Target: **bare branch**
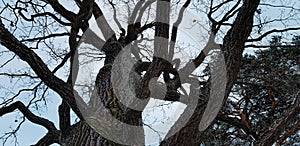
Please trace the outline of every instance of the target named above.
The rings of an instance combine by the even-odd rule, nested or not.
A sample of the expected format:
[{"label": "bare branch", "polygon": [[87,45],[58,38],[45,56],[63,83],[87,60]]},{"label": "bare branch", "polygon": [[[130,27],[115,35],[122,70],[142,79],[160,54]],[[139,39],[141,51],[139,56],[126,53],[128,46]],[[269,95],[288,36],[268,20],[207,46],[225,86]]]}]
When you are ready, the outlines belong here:
[{"label": "bare branch", "polygon": [[166,58],[167,60],[168,50],[168,44],[169,34],[170,8],[170,0],[158,0],[157,3],[157,10],[156,21],[155,30],[154,49],[154,56],[157,57]]},{"label": "bare branch", "polygon": [[46,2],[52,6],[52,8],[62,16],[67,19],[67,20],[71,22],[75,19],[76,15],[76,14],[68,10],[61,5],[58,1],[59,0],[45,0]]},{"label": "bare branch", "polygon": [[283,116],[278,120],[272,124],[270,128],[265,132],[261,139],[261,141],[256,144],[260,146],[271,145],[278,139],[282,131],[287,128],[287,127],[294,118],[299,114],[300,108],[300,91],[298,91],[294,105],[284,112]]},{"label": "bare branch", "polygon": [[0,68],[2,68],[10,62],[17,56],[15,55],[13,55],[13,56],[1,65]]},{"label": "bare branch", "polygon": [[112,0],[109,0],[109,4],[112,6],[114,14],[113,12],[113,16],[114,20],[115,21],[119,29],[123,28],[122,27],[120,23],[117,18],[117,14],[115,6],[115,4],[113,4]]},{"label": "bare branch", "polygon": [[223,122],[227,123],[238,128],[240,128],[244,130],[247,134],[251,134],[255,139],[259,139],[256,133],[256,131],[254,131],[250,128],[243,122],[239,119],[226,116],[221,113],[219,113],[217,117],[217,120],[219,120]]},{"label": "bare branch", "polygon": [[72,55],[69,53],[67,53],[64,58],[63,58],[61,63],[56,66],[53,70],[52,73],[54,73],[63,66],[64,66],[64,65],[70,57]]},{"label": "bare branch", "polygon": [[33,76],[29,74],[25,73],[21,74],[16,74],[4,73],[0,73],[0,75],[12,77],[24,77],[35,78],[39,78],[37,76]]},{"label": "bare branch", "polygon": [[22,12],[22,9],[19,9],[18,12],[23,19],[27,21],[34,21],[35,18],[43,16],[49,16],[51,17],[59,23],[66,26],[70,26],[70,23],[63,22],[62,20],[57,17],[52,13],[48,12],[40,13],[32,15],[31,14],[31,18],[27,18]]},{"label": "bare branch", "polygon": [[61,132],[63,135],[68,132],[70,125],[71,127],[70,116],[70,108],[67,103],[63,100],[60,106],[59,107],[59,111],[58,109],[59,115],[59,125]]},{"label": "bare branch", "polygon": [[183,6],[181,7],[178,18],[177,19],[174,23],[172,28],[172,32],[171,37],[169,49],[169,58],[167,59],[171,60],[173,59],[175,44],[177,36],[177,33],[179,25],[181,22],[183,18],[183,13],[186,8],[187,8],[191,1],[192,0],[187,0]]},{"label": "bare branch", "polygon": [[[220,45],[215,43],[215,38],[214,34],[211,34],[208,41],[206,45],[203,49],[198,55],[198,56],[189,62],[186,66],[179,70],[180,74],[188,75],[192,73],[194,70],[196,68],[202,64],[206,56],[211,50],[220,48]],[[188,76],[185,77],[187,78],[183,78],[181,79],[182,83],[186,82],[188,78]],[[194,67],[191,67],[192,66]]]},{"label": "bare branch", "polygon": [[300,123],[299,121],[297,125],[296,123],[296,126],[294,128],[287,132],[282,136],[281,137],[278,141],[278,144],[281,145],[282,145],[285,140],[289,137],[294,134],[299,130],[300,130]]},{"label": "bare branch", "polygon": [[210,3],[210,7],[212,12],[214,13],[215,12],[224,5],[233,1],[234,0],[226,0],[219,4],[213,7],[213,0],[211,0]]},{"label": "bare branch", "polygon": [[142,17],[146,9],[146,8],[150,7],[151,4],[155,2],[155,0],[147,0],[145,4],[141,7],[138,14],[139,14],[138,17],[137,17],[135,22],[141,22]]},{"label": "bare branch", "polygon": [[8,49],[13,52],[17,55],[24,61],[28,63],[29,65],[38,76],[41,80],[45,82],[45,84],[58,93],[61,97],[67,101],[70,107],[72,107],[73,111],[81,118],[82,118],[81,114],[76,104],[75,98],[74,95],[73,90],[70,86],[60,79],[53,74],[42,60],[38,55],[23,44],[8,31],[4,26],[4,25],[0,19],[0,43]]},{"label": "bare branch", "polygon": [[281,8],[286,8],[296,10],[300,10],[300,8],[297,8],[293,6],[279,5],[275,5],[267,3],[262,3],[259,5],[272,7]]},{"label": "bare branch", "polygon": [[81,3],[80,8],[80,9],[77,15],[76,16],[76,20],[75,18],[73,22],[72,20],[71,31],[69,38],[70,56],[70,71],[69,76],[66,82],[72,86],[73,86],[76,80],[78,71],[78,67],[79,63],[77,55],[78,52],[76,51],[77,49],[78,44],[76,36],[77,36],[79,32],[80,26],[85,25],[87,24],[92,15],[93,5],[94,1],[90,0],[85,0]]},{"label": "bare branch", "polygon": [[[241,63],[242,55],[244,49],[244,45],[251,32],[253,24],[253,17],[258,6],[260,1],[258,0],[244,0],[242,5],[231,28],[229,30],[225,36],[223,40],[223,45],[221,48],[224,54],[225,59],[226,63],[227,74],[227,80],[224,101],[228,97],[232,87],[237,78],[237,75],[239,71],[239,67]],[[160,145],[180,145],[184,141],[177,141],[178,137],[182,135],[190,135],[187,137],[185,137],[185,141],[189,141],[191,145],[197,141],[201,141],[197,138],[194,137],[199,137],[203,133],[198,131],[197,127],[199,126],[196,121],[201,121],[203,114],[205,110],[201,104],[198,104],[197,108],[196,108],[195,112],[190,119],[191,119],[185,128],[182,129],[170,138],[164,140]],[[171,131],[174,130],[172,126]],[[197,131],[192,131],[196,129]],[[169,132],[167,135],[168,136]]]},{"label": "bare branch", "polygon": [[245,45],[245,48],[267,48],[276,47],[280,47],[295,48],[299,48],[300,46],[298,45],[274,45],[276,46],[272,45],[257,45],[252,44],[248,45]]},{"label": "bare branch", "polygon": [[289,28],[278,30],[279,29],[274,29],[266,32],[257,38],[251,39],[249,39],[245,42],[251,42],[260,41],[267,36],[273,33],[277,33],[289,31],[296,30],[300,30],[300,27],[295,27],[293,28]]},{"label": "bare branch", "polygon": [[133,10],[129,19],[129,24],[134,24],[136,18],[138,13],[138,11],[142,6],[145,1],[143,0],[142,0],[138,1],[138,2],[135,6]]},{"label": "bare branch", "polygon": [[6,114],[10,113],[17,109],[21,112],[22,112],[25,117],[30,121],[33,123],[40,125],[44,127],[49,131],[58,131],[55,127],[54,123],[48,120],[37,116],[32,113],[22,102],[18,101],[8,106],[0,108],[0,116],[2,116]]},{"label": "bare branch", "polygon": [[106,40],[112,39],[116,40],[113,29],[110,26],[104,16],[102,11],[98,5],[94,1],[93,8],[93,15],[94,15],[97,22],[98,27],[99,27],[102,32],[105,39]]},{"label": "bare branch", "polygon": [[241,1],[242,0],[238,0],[238,2],[236,2],[236,4],[228,11],[227,11],[223,17],[218,23],[222,23],[229,20],[229,18],[230,18],[238,12],[238,8],[236,11],[236,9],[240,3]]},{"label": "bare branch", "polygon": [[52,34],[45,36],[32,38],[24,39],[19,42],[23,42],[28,41],[30,42],[33,42],[39,40],[39,41],[42,40],[54,37],[65,36],[67,36],[71,34],[69,33],[58,33],[56,34]]},{"label": "bare branch", "polygon": [[34,145],[32,146],[43,146],[50,145],[54,143],[59,143],[59,136],[60,136],[59,132],[49,132],[43,137]]},{"label": "bare branch", "polygon": [[15,98],[19,96],[22,92],[29,91],[35,91],[42,83],[43,82],[39,82],[37,85],[32,88],[26,88],[28,89],[25,88],[18,91],[19,92],[15,94],[15,95],[11,97],[7,100],[0,104],[1,105],[6,105],[14,101]]}]

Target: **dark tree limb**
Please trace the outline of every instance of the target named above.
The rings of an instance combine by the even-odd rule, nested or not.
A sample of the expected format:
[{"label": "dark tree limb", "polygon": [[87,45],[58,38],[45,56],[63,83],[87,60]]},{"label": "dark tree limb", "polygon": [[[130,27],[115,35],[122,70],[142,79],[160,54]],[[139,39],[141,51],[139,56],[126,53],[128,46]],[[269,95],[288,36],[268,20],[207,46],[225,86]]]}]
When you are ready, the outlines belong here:
[{"label": "dark tree limb", "polygon": [[185,76],[181,77],[181,83],[186,83],[188,81],[188,77],[195,69],[201,65],[208,54],[211,50],[220,48],[220,45],[215,43],[215,38],[214,34],[211,34],[207,43],[203,50],[198,54],[198,56],[189,62],[188,62],[186,66],[179,70],[179,74],[183,75]]},{"label": "dark tree limb", "polygon": [[254,131],[250,128],[243,122],[240,119],[229,117],[223,114],[219,113],[216,119],[226,123],[235,127],[243,129],[246,133],[252,135],[257,141],[259,138],[256,133],[255,131]]},{"label": "dark tree limb", "polygon": [[250,45],[245,45],[245,48],[267,48],[276,47],[280,47],[295,48],[299,48],[300,46],[298,45],[260,45],[248,44]]},{"label": "dark tree limb", "polygon": [[45,136],[40,139],[36,144],[32,145],[33,146],[46,146],[50,145],[54,143],[58,143],[59,145],[59,136],[60,136],[59,132],[48,132]]},{"label": "dark tree limb", "polygon": [[144,0],[139,0],[141,1],[138,1],[133,10],[129,19],[129,24],[133,24],[134,23],[136,18],[137,18],[138,11],[140,10],[142,6],[145,2]]},{"label": "dark tree limb", "polygon": [[150,0],[146,2],[142,1],[139,1],[135,6],[132,13],[131,14],[129,21],[129,25],[127,27],[127,34],[125,38],[125,43],[127,44],[138,38],[138,34],[142,33],[145,30],[154,26],[154,23],[150,23],[146,24],[145,25],[141,27],[141,19],[147,7],[152,4],[155,0]]},{"label": "dark tree limb", "polygon": [[299,12],[300,9],[296,7],[293,7],[296,5],[292,6],[282,5],[277,5],[266,3],[261,3],[260,5],[272,7],[279,8],[285,8],[289,9],[298,10]]},{"label": "dark tree limb", "polygon": [[[140,98],[145,99],[149,97],[150,93],[150,91],[148,87],[151,79],[157,77],[161,74],[163,70],[168,70],[168,67],[170,67],[170,63],[166,60],[167,58],[168,48],[169,28],[170,3],[170,1],[159,0],[157,3],[157,13],[156,18],[158,22],[155,22],[155,29],[154,50],[154,54],[152,63],[149,66],[145,75],[142,80],[142,85],[140,91],[140,93],[138,93],[138,98]],[[140,22],[135,24],[139,24],[138,28],[140,28]],[[133,25],[132,27],[134,29],[135,29]],[[133,37],[134,38],[137,36]]]},{"label": "dark tree limb", "polygon": [[296,98],[294,105],[292,106],[282,114],[283,116],[279,119],[275,121],[274,122],[267,131],[265,131],[260,141],[258,141],[256,145],[261,146],[271,145],[276,142],[283,131],[283,130],[287,129],[287,128],[294,118],[295,118],[299,115],[300,111],[300,96],[298,91],[298,95],[294,98]]},{"label": "dark tree limb", "polygon": [[2,73],[0,73],[0,76],[4,75],[2,76],[16,77],[28,77],[34,79],[39,78],[36,76],[34,76],[26,73],[18,74]]},{"label": "dark tree limb", "polygon": [[53,122],[52,122],[47,119],[40,117],[37,116],[32,113],[22,102],[18,101],[8,106],[0,108],[0,116],[2,116],[6,114],[10,113],[17,109],[31,122],[42,126],[46,128],[49,132],[52,132],[57,133],[58,131],[55,126]]},{"label": "dark tree limb", "polygon": [[62,25],[66,26],[70,26],[70,23],[65,22],[60,19],[57,17],[52,13],[48,12],[40,13],[32,15],[30,16],[32,17],[28,18],[22,13],[22,9],[19,9],[18,12],[23,19],[27,21],[34,21],[35,18],[45,16],[49,16],[53,18],[55,20]]},{"label": "dark tree limb", "polygon": [[59,127],[62,134],[63,135],[67,133],[71,125],[70,112],[70,108],[66,102],[66,101],[63,100],[60,106],[59,107],[58,111],[59,117]]},{"label": "dark tree limb", "polygon": [[71,22],[75,19],[76,15],[76,14],[68,10],[57,1],[59,0],[45,0],[47,3],[51,5],[54,10],[54,11],[58,12],[58,13],[69,21]]},{"label": "dark tree limb", "polygon": [[[47,66],[37,54],[19,41],[16,37],[11,34],[5,27],[1,20],[0,21],[0,43],[5,47],[20,57],[20,59],[28,63],[28,64],[42,81],[49,87],[56,92],[64,99],[66,100],[68,104],[73,110],[77,115],[78,117],[82,118],[81,114],[75,100],[75,98],[72,87],[64,82],[64,81],[55,76],[49,69]],[[84,106],[81,108],[85,108],[85,104],[82,104],[85,102],[81,102],[81,106]]]},{"label": "dark tree limb", "polygon": [[260,36],[256,38],[252,39],[248,39],[247,42],[251,42],[260,41],[267,36],[273,33],[278,33],[283,32],[296,30],[300,30],[300,27],[292,27],[294,28],[279,29],[274,29],[266,32]]},{"label": "dark tree limb", "polygon": [[215,6],[213,6],[213,0],[211,0],[210,3],[209,11],[207,15],[209,20],[211,21],[212,25],[211,24],[211,29],[212,33],[216,35],[220,28],[225,25],[232,25],[229,23],[224,23],[227,21],[231,18],[238,12],[239,12],[239,8],[237,8],[239,5],[241,1],[242,0],[239,0],[232,6],[230,10],[227,11],[221,19],[222,20],[217,21],[217,20],[213,18],[213,14],[219,10],[222,7],[226,4],[229,4],[234,1],[232,0],[228,0],[224,1],[219,4]]},{"label": "dark tree limb", "polygon": [[251,1],[247,0],[244,0],[242,5],[237,15],[235,20],[232,25],[231,29],[228,31],[223,40],[223,47],[221,48],[224,54],[226,63],[227,73],[227,79],[228,81],[226,89],[226,100],[230,92],[231,88],[236,80],[238,72],[239,72],[241,61],[245,43],[250,35],[250,34],[252,30],[254,16],[258,6],[260,2],[260,0]]},{"label": "dark tree limb", "polygon": [[165,59],[169,59],[167,58],[168,52],[168,44],[169,34],[170,8],[170,0],[159,0],[157,1],[156,20],[155,30],[154,47],[154,56],[156,57],[160,57]]},{"label": "dark tree limb", "polygon": [[70,57],[71,53],[70,55],[70,52],[66,54],[62,60],[60,64],[59,64],[53,69],[52,73],[54,73],[62,67],[64,66],[67,61]]},{"label": "dark tree limb", "polygon": [[281,137],[280,138],[278,141],[278,144],[281,145],[282,145],[287,138],[294,134],[298,131],[300,130],[300,122],[298,122],[295,127],[286,133]]},{"label": "dark tree limb", "polygon": [[109,40],[111,39],[116,40],[116,38],[115,34],[113,30],[108,23],[104,16],[102,11],[98,5],[94,1],[93,7],[93,11],[92,11],[97,23],[97,25],[102,32],[103,36],[104,36],[105,40]]},{"label": "dark tree limb", "polygon": [[[113,36],[108,36],[114,34],[113,30],[112,29],[105,18],[102,11],[96,2],[93,2],[93,6],[92,13],[94,16],[96,20],[98,26],[102,32],[105,39],[106,40],[111,39],[109,38]],[[82,4],[81,0],[77,0],[74,2],[76,2],[78,6],[82,9],[86,9],[88,8],[83,8],[87,6],[82,6]],[[83,31],[86,31],[87,29],[88,28],[84,28]]]},{"label": "dark tree limb", "polygon": [[189,5],[191,1],[192,0],[187,0],[181,8],[179,12],[179,15],[177,19],[174,23],[172,27],[171,39],[169,49],[169,58],[167,59],[171,60],[173,59],[174,51],[177,35],[177,33],[179,25],[181,22],[183,18],[183,14],[185,10]]},{"label": "dark tree limb", "polygon": [[117,18],[117,12],[115,6],[115,4],[113,4],[112,0],[109,0],[109,3],[113,9],[113,16],[114,20],[116,23],[118,27],[118,29],[121,29],[122,27],[118,19]]},{"label": "dark tree limb", "polygon": [[227,11],[223,17],[218,23],[223,23],[227,21],[237,13],[239,9],[236,8],[239,6],[239,5],[241,1],[242,0],[238,0],[236,3],[231,9]]},{"label": "dark tree limb", "polygon": [[31,38],[21,40],[21,42],[25,42],[26,41],[31,42],[43,40],[50,38],[58,37],[63,36],[68,36],[71,34],[69,33],[55,33],[57,34],[54,33],[46,36]]},{"label": "dark tree limb", "polygon": [[75,18],[72,22],[71,28],[71,32],[69,38],[70,56],[70,73],[67,82],[69,84],[72,86],[74,85],[76,80],[79,66],[78,54],[77,49],[78,46],[77,37],[76,37],[79,32],[79,30],[81,27],[82,26],[88,26],[88,20],[91,18],[92,14],[94,0],[84,0],[81,4],[80,10],[76,16],[76,20]]},{"label": "dark tree limb", "polygon": [[[224,38],[223,45],[221,48],[225,58],[226,63],[227,75],[227,81],[224,100],[226,100],[230,92],[233,85],[237,78],[237,74],[238,74],[241,62],[243,50],[244,50],[244,45],[252,30],[253,22],[253,18],[256,10],[259,4],[260,0],[244,0],[243,4],[239,10],[235,19],[232,26],[227,33]],[[171,137],[162,141],[161,145],[200,145],[201,139],[201,133],[196,127],[198,127],[205,109],[205,108],[199,99],[198,104],[195,111],[184,128],[183,128],[177,133]],[[173,130],[177,127],[172,126],[171,131]],[[182,137],[185,137],[185,141],[181,140]],[[204,91],[209,90],[210,89],[204,89]],[[204,96],[208,96],[207,92]],[[175,126],[177,123],[175,121]]]},{"label": "dark tree limb", "polygon": [[147,0],[143,6],[139,9],[139,14],[138,12],[139,15],[137,17],[135,22],[141,22],[142,17],[146,9],[146,8],[151,7],[149,6],[157,0]]}]

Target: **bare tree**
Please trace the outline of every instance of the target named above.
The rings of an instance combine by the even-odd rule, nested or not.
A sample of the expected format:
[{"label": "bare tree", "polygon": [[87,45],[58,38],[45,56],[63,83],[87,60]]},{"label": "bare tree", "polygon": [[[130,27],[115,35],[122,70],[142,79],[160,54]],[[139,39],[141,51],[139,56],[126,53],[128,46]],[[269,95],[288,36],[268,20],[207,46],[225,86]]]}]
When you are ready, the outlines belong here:
[{"label": "bare tree", "polygon": [[[270,35],[277,33],[287,34],[299,31],[299,2],[281,3],[266,3],[259,0],[234,0],[173,1],[167,0],[115,1],[111,0],[100,2],[89,0],[78,0],[70,1],[71,8],[57,0],[23,0],[14,2],[1,1],[0,42],[3,48],[0,55],[5,61],[1,65],[1,78],[12,79],[14,84],[20,85],[17,89],[0,88],[4,94],[1,101],[0,116],[19,110],[24,116],[23,121],[26,119],[47,129],[48,133],[35,144],[38,145],[48,145],[55,143],[62,145],[121,145],[110,139],[112,135],[105,126],[113,123],[104,123],[98,127],[90,126],[91,119],[84,117],[91,112],[99,115],[88,115],[105,117],[104,109],[108,111],[116,119],[124,123],[137,126],[140,137],[132,137],[129,129],[120,129],[119,137],[125,141],[129,138],[133,140],[132,145],[144,145],[142,112],[149,100],[151,93],[149,87],[153,79],[162,76],[164,89],[160,92],[165,92],[163,100],[176,101],[185,93],[179,92],[184,84],[193,79],[197,79],[199,86],[191,87],[191,94],[185,95],[183,101],[188,101],[193,92],[201,92],[196,102],[195,111],[185,110],[182,115],[191,112],[191,116],[183,128],[173,135],[172,131],[178,128],[178,122],[172,127],[167,135],[168,139],[161,141],[160,145],[200,145],[209,132],[205,129],[214,122],[208,120],[204,131],[199,131],[198,126],[202,118],[211,93],[211,85],[214,80],[226,78],[225,94],[223,102],[227,100],[237,80],[242,60],[242,55],[246,47],[262,48],[266,47],[262,41]],[[203,14],[207,17],[207,27],[210,34],[207,43],[199,53],[188,61],[183,67],[177,67],[181,63],[173,57],[176,51],[175,42],[178,42],[178,30],[185,16],[184,12],[189,9],[198,12],[199,16]],[[138,107],[142,110],[136,110],[126,106],[136,104],[133,100],[126,105],[116,95],[113,84],[121,80],[120,78],[112,78],[114,63],[118,62],[117,57],[124,48],[135,43],[139,44],[137,48],[130,50],[129,58],[133,58],[136,62],[131,71],[132,87],[137,98],[146,101]],[[227,112],[222,112],[212,117],[245,131],[247,136],[253,136],[259,145],[268,145],[276,143],[283,131],[291,122],[292,117],[299,114],[299,96],[294,105],[287,109],[285,114],[269,125],[271,130],[267,130],[260,136],[243,121],[235,117],[229,117]],[[209,78],[200,82],[199,73],[194,74],[195,69],[204,63],[208,53],[218,49],[225,57],[226,76],[213,79]],[[87,91],[76,92],[77,87],[78,69],[81,64],[78,57],[82,54],[92,59],[85,62],[102,61],[103,64],[95,76],[94,87],[86,84],[80,84],[81,87],[87,87]],[[53,122],[34,114],[31,108],[39,109],[42,102],[47,103],[48,93],[50,92],[58,94],[62,101],[57,112],[59,116],[59,127],[55,127]],[[5,67],[12,63],[21,63],[25,62],[27,66],[11,70]],[[71,124],[70,111],[75,113],[79,120],[75,124]],[[82,44],[89,44],[93,46],[86,52],[79,50]],[[174,23],[170,19],[171,13],[174,9],[179,11]],[[93,21],[103,35],[99,36],[91,28]],[[5,141],[8,136],[13,136],[23,122],[16,129],[1,138]],[[28,102],[19,95],[25,92],[30,92]],[[103,8],[108,8],[112,11],[111,15],[104,15]],[[98,133],[98,129],[109,132],[105,136]],[[149,49],[146,42],[152,42],[155,47]],[[87,96],[90,100],[86,103],[81,95]],[[201,27],[197,21],[192,21],[196,24],[192,28]],[[270,11],[277,11],[279,16],[274,16]],[[195,68],[191,70],[188,66],[192,64]],[[98,108],[99,104],[103,104],[105,108]],[[67,42],[68,46],[63,46],[63,41]],[[121,72],[123,66],[117,66]],[[178,76],[185,73],[184,78]],[[151,55],[145,55],[146,51]],[[125,26],[122,22],[126,22]],[[290,39],[287,35],[286,39]]]}]

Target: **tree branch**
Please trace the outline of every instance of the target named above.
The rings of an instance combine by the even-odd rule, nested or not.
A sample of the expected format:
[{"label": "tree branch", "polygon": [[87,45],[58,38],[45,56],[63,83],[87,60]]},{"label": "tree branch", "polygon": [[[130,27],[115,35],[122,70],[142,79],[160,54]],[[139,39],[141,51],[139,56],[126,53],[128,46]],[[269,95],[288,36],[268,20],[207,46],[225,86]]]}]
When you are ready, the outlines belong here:
[{"label": "tree branch", "polygon": [[109,0],[109,4],[112,6],[113,10],[113,16],[114,20],[116,23],[118,27],[118,29],[121,29],[122,27],[120,23],[117,18],[117,14],[115,6],[115,4],[113,4],[112,0]]},{"label": "tree branch", "polygon": [[191,0],[187,0],[181,8],[179,14],[178,18],[177,19],[174,23],[172,29],[170,44],[169,49],[169,58],[167,59],[171,60],[173,59],[174,51],[177,35],[177,33],[179,25],[181,22],[183,18],[183,14],[185,10],[188,6],[190,4]]},{"label": "tree branch", "polygon": [[70,56],[70,71],[69,76],[67,82],[69,84],[73,87],[73,86],[75,83],[77,77],[79,65],[78,55],[78,51],[76,51],[78,46],[78,42],[76,37],[79,32],[80,27],[82,26],[86,27],[88,23],[88,22],[92,15],[93,5],[94,1],[92,0],[85,0],[81,3],[80,7],[81,6],[79,11],[77,15],[76,14],[76,19],[73,20],[71,26],[71,32],[69,38]]},{"label": "tree branch", "polygon": [[138,15],[139,13],[138,17],[137,17],[135,22],[141,22],[142,17],[146,9],[146,8],[151,7],[149,6],[157,0],[147,0],[145,3],[140,9]]},{"label": "tree branch", "polygon": [[22,112],[25,117],[30,121],[33,123],[40,125],[44,127],[49,131],[53,132],[58,131],[53,123],[47,119],[42,118],[35,115],[21,102],[19,101],[16,102],[8,106],[0,108],[0,116],[2,116],[8,113],[10,113],[17,109],[21,112]]},{"label": "tree branch", "polygon": [[196,58],[187,63],[187,65],[183,67],[183,68],[179,70],[179,74],[183,75],[185,75],[181,77],[181,83],[185,83],[188,79],[188,76],[198,67],[202,64],[205,58],[211,50],[220,48],[220,45],[215,43],[215,38],[214,34],[210,34],[210,35],[209,39],[206,45]]},{"label": "tree branch", "polygon": [[256,133],[256,132],[251,129],[243,122],[242,123],[240,119],[239,121],[239,119],[226,116],[221,113],[219,113],[216,119],[231,125],[236,127],[239,128],[243,129],[246,133],[252,135],[256,140],[259,139],[259,138]]},{"label": "tree branch", "polygon": [[32,17],[28,18],[22,13],[22,9],[19,9],[18,12],[23,19],[27,21],[34,21],[35,18],[43,16],[49,16],[53,18],[55,20],[62,25],[66,26],[70,26],[70,23],[68,23],[64,22],[57,17],[52,13],[48,12],[40,13],[32,15],[30,16]]},{"label": "tree branch", "polygon": [[285,8],[289,9],[298,10],[299,12],[300,9],[293,6],[281,5],[275,5],[266,3],[262,3],[259,5],[272,7],[281,8]]},{"label": "tree branch", "polygon": [[98,5],[94,1],[93,8],[93,14],[95,17],[97,24],[97,25],[101,31],[106,41],[107,40],[112,39],[116,40],[116,38],[113,30],[108,23],[104,16],[102,11]]},{"label": "tree branch", "polygon": [[294,48],[299,48],[300,46],[300,45],[260,45],[248,44],[250,45],[245,45],[245,48],[264,48],[279,47]]},{"label": "tree branch", "polygon": [[[82,118],[82,116],[78,107],[77,106],[75,98],[72,87],[64,82],[64,81],[55,76],[49,69],[39,56],[33,51],[23,44],[8,31],[0,19],[0,43],[5,47],[16,54],[17,55],[24,61],[28,63],[28,64],[32,69],[45,84],[60,95],[62,98],[66,100],[69,105],[77,115],[78,117]],[[81,104],[80,104],[84,109],[86,106],[83,101]]]},{"label": "tree branch", "polygon": [[278,140],[278,144],[281,145],[282,145],[283,142],[289,137],[294,134],[299,130],[300,130],[300,122],[298,122],[298,124],[292,129],[286,133]]},{"label": "tree branch", "polygon": [[273,123],[270,127],[264,134],[261,139],[261,141],[257,142],[257,145],[259,146],[272,145],[277,140],[285,128],[286,130],[292,120],[300,113],[300,92],[300,90],[295,98],[296,98],[294,105],[293,105],[282,114],[283,116],[279,119],[273,122]]},{"label": "tree branch", "polygon": [[55,143],[59,143],[59,138],[60,134],[57,132],[52,133],[54,132],[48,132],[45,136],[40,139],[35,145],[31,145],[34,146],[44,146],[48,145],[47,146],[52,144]]},{"label": "tree branch", "polygon": [[260,41],[265,37],[273,33],[277,33],[289,31],[294,30],[300,30],[300,27],[295,27],[293,28],[289,28],[278,30],[279,29],[274,29],[266,32],[257,38],[251,39],[249,39],[245,42],[249,42]]},{"label": "tree branch", "polygon": [[141,8],[145,1],[143,0],[139,0],[141,1],[138,1],[133,10],[129,19],[129,23],[128,21],[129,24],[134,24],[136,18],[138,13],[138,10]]},{"label": "tree branch", "polygon": [[71,22],[75,19],[76,15],[76,14],[64,8],[58,1],[59,0],[45,0],[46,2],[52,6],[52,8],[62,16],[67,19],[67,20]]},{"label": "tree branch", "polygon": [[168,52],[168,41],[169,37],[170,11],[170,0],[159,0],[157,1],[156,20],[155,30],[154,47],[154,55],[152,56],[159,57],[166,59],[169,59],[167,58]]},{"label": "tree branch", "polygon": [[69,33],[58,33],[56,34],[50,34],[46,36],[32,38],[24,39],[19,42],[23,42],[28,41],[32,42],[46,39],[54,37],[65,36],[67,36],[71,34]]},{"label": "tree branch", "polygon": [[58,111],[59,113],[59,125],[62,135],[66,134],[68,132],[70,125],[71,127],[70,116],[70,108],[64,100],[63,100],[60,106],[59,107]]},{"label": "tree branch", "polygon": [[[227,79],[224,101],[226,100],[237,77],[240,67],[244,45],[252,30],[253,22],[253,18],[260,1],[258,0],[244,0],[243,4],[239,10],[231,28],[230,28],[225,36],[223,41],[223,45],[221,48],[225,58],[227,73],[226,71]],[[203,103],[199,100],[195,111],[190,119],[184,128],[170,138],[164,140],[160,145],[178,145],[183,144],[183,140],[178,137],[186,136],[184,141],[189,141],[191,145],[200,144],[200,138],[202,133],[197,129],[199,123],[203,118],[203,114],[206,109],[203,107]],[[208,126],[211,122],[209,118],[208,124],[205,124]],[[173,126],[170,131],[177,128]],[[209,86],[205,89],[209,91]],[[180,117],[178,121],[174,125],[182,118]],[[211,38],[215,38],[212,35]],[[214,108],[212,106],[208,108]]]}]

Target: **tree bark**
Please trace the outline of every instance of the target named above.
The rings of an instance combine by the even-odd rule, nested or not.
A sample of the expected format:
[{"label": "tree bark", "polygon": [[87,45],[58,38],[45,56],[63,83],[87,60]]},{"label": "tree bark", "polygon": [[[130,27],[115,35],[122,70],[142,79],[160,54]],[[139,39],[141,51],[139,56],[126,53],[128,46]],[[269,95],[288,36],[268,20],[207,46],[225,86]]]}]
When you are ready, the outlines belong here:
[{"label": "tree bark", "polygon": [[[244,0],[242,7],[241,7],[231,28],[224,37],[223,44],[221,49],[224,54],[226,63],[227,75],[227,80],[228,80],[226,88],[225,100],[226,100],[235,81],[236,81],[240,66],[245,43],[250,34],[252,30],[254,14],[259,4],[260,0]],[[203,101],[199,100],[198,105],[194,113],[190,119],[186,126],[173,136],[169,138],[164,140],[160,145],[164,146],[175,145],[201,145],[201,136],[203,133],[198,130],[198,126],[202,117],[202,115],[205,109],[203,103]],[[207,99],[210,95],[206,94],[204,99]],[[210,89],[201,89],[206,91]],[[203,88],[209,88],[208,86]]]}]

